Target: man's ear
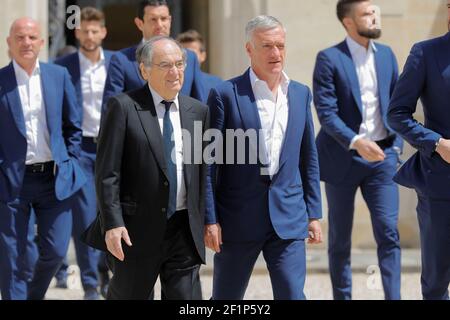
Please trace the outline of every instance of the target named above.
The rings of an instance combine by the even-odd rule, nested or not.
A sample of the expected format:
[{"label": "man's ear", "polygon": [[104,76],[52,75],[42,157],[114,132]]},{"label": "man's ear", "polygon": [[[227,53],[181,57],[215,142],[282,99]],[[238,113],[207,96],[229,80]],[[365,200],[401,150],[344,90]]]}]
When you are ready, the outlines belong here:
[{"label": "man's ear", "polygon": [[142,63],[140,63],[139,67],[141,75],[144,80],[148,81],[149,77],[149,75],[146,69],[144,64]]},{"label": "man's ear", "polygon": [[351,27],[354,24],[353,19],[349,17],[345,17],[342,21],[342,25],[343,24],[345,29],[348,30],[350,26]]},{"label": "man's ear", "polygon": [[142,32],[143,32],[143,27],[144,23],[140,18],[136,17],[135,16],[134,22],[138,29]]}]

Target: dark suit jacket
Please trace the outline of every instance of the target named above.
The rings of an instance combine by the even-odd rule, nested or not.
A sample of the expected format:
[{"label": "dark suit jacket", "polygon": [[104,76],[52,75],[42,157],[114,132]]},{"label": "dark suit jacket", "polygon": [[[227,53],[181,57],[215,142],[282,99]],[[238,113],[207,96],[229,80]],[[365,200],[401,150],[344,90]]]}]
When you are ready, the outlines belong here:
[{"label": "dark suit jacket", "polygon": [[[434,151],[436,142],[441,138],[450,139],[450,32],[444,36],[418,43],[414,45],[406,63],[402,74],[396,86],[389,108],[388,119],[390,126],[400,134],[404,139],[418,150],[400,169],[394,179],[398,183],[409,188],[413,188],[419,193],[434,199],[450,200],[450,193],[448,189],[450,185],[450,166]],[[420,123],[413,118],[419,97],[422,103],[425,119],[424,125]]]},{"label": "dark suit jacket", "polygon": [[[317,57],[313,79],[313,86],[314,102],[321,125],[316,141],[319,158],[321,180],[330,183],[341,183],[349,172],[353,158],[358,154],[353,150],[349,150],[349,146],[353,138],[358,134],[362,120],[362,105],[360,88],[354,63],[346,41],[320,52]],[[374,52],[377,77],[380,108],[383,123],[389,135],[396,135],[387,122],[386,117],[390,99],[398,76],[398,69],[395,55],[389,47],[375,43],[376,51]],[[397,135],[393,145],[402,150],[404,141]]]},{"label": "dark suit jacket", "polygon": [[[125,226],[130,236],[133,246],[123,245],[125,257],[149,257],[159,253],[166,229],[167,219],[165,209],[168,204],[169,189],[164,154],[164,148],[156,111],[149,88],[146,86],[110,99],[105,117],[100,130],[96,163],[96,186],[99,214],[84,236],[85,241],[91,246],[106,251],[104,237],[106,231],[115,228]],[[205,262],[205,251],[203,237],[204,215],[204,192],[206,172],[205,165],[190,162],[194,164],[184,164],[184,176],[187,193],[187,204],[191,231],[199,256]],[[191,133],[191,144],[184,140],[184,155],[190,153],[193,158],[195,153],[202,159],[202,143],[199,148],[194,142],[194,121],[200,122],[205,131],[208,125],[208,108],[198,101],[186,96],[179,95],[181,127]]]}]

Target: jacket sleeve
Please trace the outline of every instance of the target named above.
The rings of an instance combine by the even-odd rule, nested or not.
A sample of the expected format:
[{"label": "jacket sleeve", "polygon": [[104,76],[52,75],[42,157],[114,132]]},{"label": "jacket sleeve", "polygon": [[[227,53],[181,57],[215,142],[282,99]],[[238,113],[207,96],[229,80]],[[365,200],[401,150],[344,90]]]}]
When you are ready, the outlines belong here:
[{"label": "jacket sleeve", "polygon": [[352,140],[357,134],[345,124],[345,122],[338,116],[338,99],[334,82],[334,67],[329,59],[324,52],[320,52],[317,57],[313,78],[313,82],[314,102],[322,130],[335,139],[344,148],[348,150]]},{"label": "jacket sleeve", "polygon": [[300,155],[300,162],[299,166],[303,185],[305,203],[307,207],[307,211],[309,219],[321,219],[322,217],[321,195],[320,186],[320,175],[318,159],[318,155],[315,142],[314,126],[311,111],[311,94],[308,88],[308,93],[305,129],[302,141]]},{"label": "jacket sleeve", "polygon": [[120,53],[115,53],[111,58],[106,80],[103,94],[102,107],[102,115],[105,113],[109,99],[125,91],[125,76],[122,64],[119,57],[117,55]]},{"label": "jacket sleeve", "polygon": [[82,116],[79,110],[81,109],[78,105],[78,101],[76,97],[76,93],[68,72],[65,68],[63,77],[64,85],[63,110],[62,114],[63,120],[63,135],[68,152],[70,156],[77,159],[80,155],[81,150],[82,128],[81,130]]},{"label": "jacket sleeve", "polygon": [[421,95],[425,87],[426,79],[426,68],[423,49],[420,44],[413,45],[413,47],[405,65],[404,70],[397,83],[391,100],[388,112],[388,123],[391,128],[397,132],[409,143],[427,157],[431,157],[434,152],[436,142],[441,138],[441,135],[425,127],[420,123],[414,119],[413,115],[416,110],[417,102]]},{"label": "jacket sleeve", "polygon": [[209,96],[207,105],[209,106],[210,120],[209,124],[211,129],[220,134],[211,136],[211,143],[208,147],[214,147],[215,143],[218,147],[213,150],[208,148],[205,153],[208,155],[210,150],[211,152],[212,159],[208,159],[206,180],[205,201],[205,224],[213,224],[218,223],[215,204],[215,190],[216,180],[217,164],[213,163],[214,158],[218,156],[218,152],[222,152],[221,148],[223,144],[219,144],[222,140],[222,135],[225,119],[223,103],[219,93],[214,89],[212,89]]},{"label": "jacket sleeve", "polygon": [[95,182],[97,198],[97,202],[104,231],[124,226],[120,198],[121,170],[124,145],[126,131],[127,115],[124,104],[114,97],[109,100],[107,109],[102,122],[97,147],[97,152],[95,168]]}]

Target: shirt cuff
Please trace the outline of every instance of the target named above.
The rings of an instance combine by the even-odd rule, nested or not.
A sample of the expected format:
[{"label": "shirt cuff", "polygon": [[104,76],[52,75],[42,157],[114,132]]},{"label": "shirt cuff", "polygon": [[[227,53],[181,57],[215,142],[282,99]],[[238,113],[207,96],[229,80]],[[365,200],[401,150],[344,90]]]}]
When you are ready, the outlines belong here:
[{"label": "shirt cuff", "polygon": [[350,150],[355,150],[354,145],[357,140],[364,137],[364,134],[359,134],[361,135],[357,135],[352,138],[354,139],[352,139],[350,144],[349,147]]}]

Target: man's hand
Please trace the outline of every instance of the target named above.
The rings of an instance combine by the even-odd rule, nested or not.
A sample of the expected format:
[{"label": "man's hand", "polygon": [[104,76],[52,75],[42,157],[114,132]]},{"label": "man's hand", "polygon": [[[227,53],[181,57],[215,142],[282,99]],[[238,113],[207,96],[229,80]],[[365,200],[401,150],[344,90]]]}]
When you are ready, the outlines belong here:
[{"label": "man's hand", "polygon": [[445,139],[441,138],[437,147],[436,151],[441,157],[444,161],[450,164],[450,140]]},{"label": "man's hand", "polygon": [[315,219],[310,219],[308,228],[309,234],[308,243],[311,244],[318,244],[322,243],[323,238],[322,237],[322,233],[321,226],[319,220]]},{"label": "man's hand", "polygon": [[382,149],[374,142],[367,139],[361,138],[357,140],[356,140],[354,144],[354,147],[360,156],[366,160],[370,162],[373,162],[382,161],[385,159],[385,155]]},{"label": "man's hand", "polygon": [[219,246],[223,244],[222,239],[222,233],[221,228],[219,224],[212,224],[210,225],[205,225],[204,232],[204,240],[206,247],[218,253],[221,251]]},{"label": "man's hand", "polygon": [[107,247],[108,251],[118,259],[121,261],[124,261],[124,254],[122,248],[121,240],[123,239],[127,245],[131,247],[132,245],[131,241],[129,237],[127,229],[124,227],[121,227],[113,229],[107,231],[105,236],[105,240]]}]

